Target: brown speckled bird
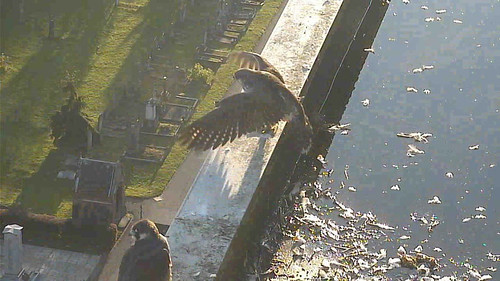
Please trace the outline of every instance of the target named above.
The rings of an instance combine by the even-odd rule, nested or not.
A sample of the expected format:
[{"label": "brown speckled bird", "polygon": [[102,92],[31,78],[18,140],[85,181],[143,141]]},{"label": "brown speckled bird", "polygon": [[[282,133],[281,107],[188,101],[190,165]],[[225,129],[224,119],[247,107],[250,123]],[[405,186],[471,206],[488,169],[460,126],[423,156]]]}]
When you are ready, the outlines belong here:
[{"label": "brown speckled bird", "polygon": [[133,246],[127,250],[122,260],[119,270],[119,274],[118,281],[141,281],[145,280],[156,281],[172,281],[170,249],[166,238],[160,234],[155,224],[151,220],[144,219],[137,222],[129,233],[134,240]]},{"label": "brown speckled bird", "polygon": [[186,127],[180,137],[181,141],[191,148],[204,150],[215,149],[245,134],[258,131],[267,126],[272,126],[283,120],[290,123],[297,144],[304,153],[308,151],[310,146],[313,132],[307,116],[302,105],[296,96],[285,86],[283,77],[270,63],[257,54],[246,52],[235,52],[230,55],[230,60],[234,60],[242,67],[234,73],[234,77],[242,86],[243,92],[229,96],[219,101],[215,109]]}]

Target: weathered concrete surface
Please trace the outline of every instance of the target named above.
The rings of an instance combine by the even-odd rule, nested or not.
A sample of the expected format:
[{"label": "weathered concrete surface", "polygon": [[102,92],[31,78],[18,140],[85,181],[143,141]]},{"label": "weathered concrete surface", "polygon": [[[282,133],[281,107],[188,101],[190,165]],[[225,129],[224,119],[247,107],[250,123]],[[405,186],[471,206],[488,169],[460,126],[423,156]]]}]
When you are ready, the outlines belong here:
[{"label": "weathered concrete surface", "polygon": [[[37,272],[41,273],[41,280],[59,281],[80,280],[87,280],[99,262],[99,256],[75,252],[23,244],[23,268],[29,272]],[[3,246],[0,246],[0,253],[3,253]],[[3,241],[0,241],[0,245],[3,245]]]},{"label": "weathered concrete surface", "polygon": [[[170,244],[174,267],[174,280],[209,280],[215,275],[233,236],[241,220],[257,186],[282,130],[273,138],[268,140],[243,137],[232,144],[209,153],[182,207],[167,233]],[[343,0],[326,1],[308,0],[289,0],[262,53],[283,75],[288,87],[297,95],[304,84],[317,55]]]}]

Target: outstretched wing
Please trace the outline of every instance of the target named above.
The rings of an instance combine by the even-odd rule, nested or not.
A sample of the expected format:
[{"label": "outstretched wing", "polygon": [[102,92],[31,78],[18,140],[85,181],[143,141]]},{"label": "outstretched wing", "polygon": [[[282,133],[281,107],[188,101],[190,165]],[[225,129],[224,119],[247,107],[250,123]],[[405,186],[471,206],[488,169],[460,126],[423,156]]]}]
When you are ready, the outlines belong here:
[{"label": "outstretched wing", "polygon": [[279,95],[266,95],[261,93],[251,92],[244,92],[227,97],[220,101],[217,108],[207,114],[194,122],[185,129],[180,138],[182,142],[192,148],[206,150],[211,148],[214,149],[229,142],[242,135],[259,130],[265,125],[272,125],[283,119],[287,113],[287,109],[283,106],[283,102]]},{"label": "outstretched wing", "polygon": [[240,51],[236,51],[229,54],[230,61],[234,61],[239,64],[240,68],[246,68],[259,71],[263,71],[268,72],[272,74],[278,78],[282,83],[285,83],[283,77],[275,67],[265,59],[258,54],[249,52]]}]

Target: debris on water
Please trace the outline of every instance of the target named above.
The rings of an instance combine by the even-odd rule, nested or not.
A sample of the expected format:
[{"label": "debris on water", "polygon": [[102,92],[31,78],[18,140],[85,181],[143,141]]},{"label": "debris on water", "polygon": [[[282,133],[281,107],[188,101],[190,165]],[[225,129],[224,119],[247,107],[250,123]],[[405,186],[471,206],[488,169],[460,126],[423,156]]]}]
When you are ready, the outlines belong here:
[{"label": "debris on water", "polygon": [[474,209],[479,212],[483,212],[486,211],[486,208],[482,207],[483,206],[479,206]]},{"label": "debris on water", "polygon": [[454,176],[455,175],[451,172],[448,172],[444,175],[449,178],[453,178]]},{"label": "debris on water", "polygon": [[411,71],[414,73],[419,73],[423,72],[423,69],[421,68],[416,68]]},{"label": "debris on water", "polygon": [[442,249],[438,247],[437,247],[433,249],[435,252],[442,252]]},{"label": "debris on water", "polygon": [[409,157],[413,157],[417,154],[422,154],[426,153],[424,151],[419,149],[414,145],[413,144],[409,144],[408,146],[407,155]]},{"label": "debris on water", "polygon": [[385,230],[394,230],[395,228],[385,224],[381,223],[366,223],[369,225],[375,226]]},{"label": "debris on water", "polygon": [[414,255],[406,254],[402,254],[398,252],[398,255],[401,260],[401,266],[404,267],[409,268],[416,269],[421,265],[428,265],[431,269],[435,269],[439,267],[439,265],[436,259],[436,258],[427,255],[422,253],[417,253]]},{"label": "debris on water", "polygon": [[436,14],[443,14],[447,12],[447,10],[445,9],[439,9],[441,10],[436,10]]},{"label": "debris on water", "polygon": [[463,239],[459,239],[458,242],[460,244],[464,244],[464,240]]},{"label": "debris on water", "polygon": [[348,190],[352,192],[356,192],[357,190],[354,186],[350,186],[349,185]]},{"label": "debris on water", "polygon": [[[424,264],[422,264],[418,266],[417,269],[418,274],[425,277],[429,275],[430,273],[430,269]],[[435,280],[431,278],[430,280]]]},{"label": "debris on water", "polygon": [[497,270],[497,268],[493,267],[489,267],[486,269],[492,272],[496,272]]},{"label": "debris on water", "polygon": [[431,93],[431,90],[429,89],[425,89],[424,88],[423,93],[427,95]]},{"label": "debris on water", "polygon": [[423,247],[420,245],[419,245],[413,250],[418,253],[419,253],[423,251]]},{"label": "debris on water", "polygon": [[401,236],[398,238],[401,240],[407,240],[411,239],[411,236],[405,235]]},{"label": "debris on water", "polygon": [[202,272],[197,272],[193,274],[192,273],[192,277],[196,277],[200,275],[201,273]]},{"label": "debris on water", "polygon": [[433,134],[429,133],[416,132],[410,133],[405,133],[401,132],[396,135],[399,137],[408,138],[412,138],[416,141],[426,143],[428,143],[428,138],[433,136]]},{"label": "debris on water", "polygon": [[434,69],[434,66],[432,65],[423,65],[422,68],[424,70],[429,70]]},{"label": "debris on water", "polygon": [[478,215],[474,215],[473,218],[476,219],[486,219],[486,216],[482,214],[476,214]]},{"label": "debris on water", "polygon": [[434,196],[432,199],[428,200],[428,204],[440,204],[442,203],[439,197],[438,196]]},{"label": "debris on water", "polygon": [[329,127],[328,130],[330,132],[332,132],[342,130],[352,130],[348,127],[352,124],[348,123],[346,124],[337,124]]},{"label": "debris on water", "polygon": [[391,190],[398,191],[400,190],[400,186],[398,184],[394,184],[396,185],[391,186]]},{"label": "debris on water", "polygon": [[372,48],[365,48],[364,51],[367,52],[371,53],[375,53],[375,50]]},{"label": "debris on water", "polygon": [[213,273],[209,275],[209,278],[216,278],[217,275]]},{"label": "debris on water", "polygon": [[366,100],[362,100],[361,102],[364,107],[367,107],[370,103],[369,99],[364,99]]},{"label": "debris on water", "polygon": [[344,175],[346,180],[349,180],[349,171],[348,173],[349,169],[349,165],[345,165],[344,171]]},{"label": "debris on water", "polygon": [[476,145],[471,145],[467,148],[470,150],[478,150],[479,148],[479,144],[474,144]]},{"label": "debris on water", "polygon": [[492,168],[496,166],[496,164],[491,164],[490,163],[489,168]]},{"label": "debris on water", "polygon": [[454,18],[453,23],[460,24],[464,23],[463,22],[463,21],[456,19],[455,20]]},{"label": "debris on water", "polygon": [[403,0],[401,1],[405,4],[409,4],[410,2],[410,0]]},{"label": "debris on water", "polygon": [[343,130],[343,132],[342,130],[340,134],[343,135],[348,135],[349,134],[349,130]]},{"label": "debris on water", "polygon": [[500,262],[500,254],[497,254],[487,253],[487,259],[495,262]]},{"label": "debris on water", "polygon": [[469,221],[473,218],[468,217],[466,218],[465,218],[461,221],[464,223],[470,222]]},{"label": "debris on water", "polygon": [[426,22],[431,22],[435,21],[435,18],[431,17],[428,17],[423,20]]},{"label": "debris on water", "polygon": [[326,165],[327,163],[327,162],[324,157],[320,154],[320,155],[317,156],[317,160],[321,162],[322,164]]},{"label": "debris on water", "polygon": [[406,89],[407,92],[411,92],[416,93],[419,91],[415,88],[410,86],[409,85]]},{"label": "debris on water", "polygon": [[429,9],[428,6],[424,5],[423,4],[420,8],[424,10],[428,10]]},{"label": "debris on water", "polygon": [[397,250],[398,255],[406,255],[406,253],[407,253],[405,248],[402,246],[400,246]]},{"label": "debris on water", "polygon": [[161,201],[164,199],[160,196],[156,196],[158,197],[154,197],[153,200],[155,200],[157,202]]}]

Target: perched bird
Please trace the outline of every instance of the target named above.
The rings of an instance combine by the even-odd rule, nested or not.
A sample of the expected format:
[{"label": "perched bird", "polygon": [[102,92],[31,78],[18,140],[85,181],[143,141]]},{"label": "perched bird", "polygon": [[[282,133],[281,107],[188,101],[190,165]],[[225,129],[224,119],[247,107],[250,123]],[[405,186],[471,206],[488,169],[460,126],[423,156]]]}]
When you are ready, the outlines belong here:
[{"label": "perched bird", "polygon": [[281,121],[290,122],[297,146],[305,153],[309,150],[313,133],[311,125],[302,105],[296,96],[285,86],[283,77],[269,62],[257,54],[246,52],[237,52],[230,55],[230,59],[239,63],[242,68],[235,72],[234,77],[242,86],[243,92],[226,97],[218,102],[215,109],[188,126],[180,136],[181,141],[191,148],[204,150],[215,149],[245,134],[261,130],[264,126],[270,127]]},{"label": "perched bird", "polygon": [[134,243],[126,252],[122,259],[119,271],[118,281],[141,281],[145,280],[152,281],[172,281],[170,249],[166,237],[160,234],[155,224],[151,220],[144,219],[136,222],[129,234],[133,237]]}]

